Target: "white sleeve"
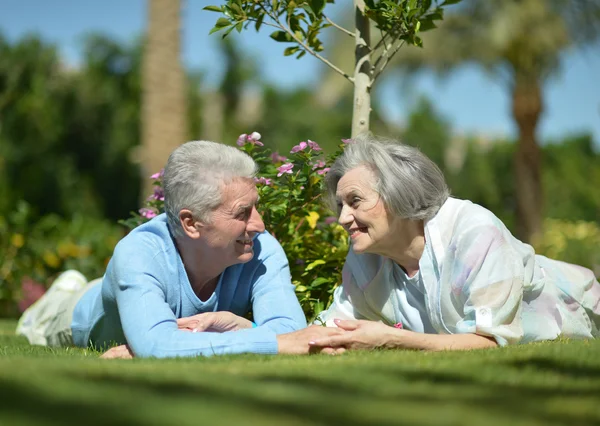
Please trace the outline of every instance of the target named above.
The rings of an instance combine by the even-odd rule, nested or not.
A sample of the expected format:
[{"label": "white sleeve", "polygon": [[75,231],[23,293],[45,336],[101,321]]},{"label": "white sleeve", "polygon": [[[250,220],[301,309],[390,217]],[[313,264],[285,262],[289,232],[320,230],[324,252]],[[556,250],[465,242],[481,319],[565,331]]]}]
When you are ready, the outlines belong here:
[{"label": "white sleeve", "polygon": [[335,289],[331,306],[326,310],[320,313],[313,324],[325,324],[330,327],[336,326],[332,320],[337,319],[347,320],[364,319],[364,316],[357,311],[356,306],[357,298],[364,297],[363,293],[358,287],[355,279],[350,270],[350,265],[347,259],[342,272],[342,285]]}]

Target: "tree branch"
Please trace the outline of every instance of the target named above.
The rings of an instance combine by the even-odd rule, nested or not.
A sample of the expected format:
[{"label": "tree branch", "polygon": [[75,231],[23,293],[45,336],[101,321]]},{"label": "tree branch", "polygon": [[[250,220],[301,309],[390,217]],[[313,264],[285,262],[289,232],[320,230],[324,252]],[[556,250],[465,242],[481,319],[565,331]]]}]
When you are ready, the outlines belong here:
[{"label": "tree branch", "polygon": [[[373,77],[373,81],[375,81],[379,75],[383,72],[388,63],[398,51],[404,44],[406,40],[402,40],[394,49],[391,54],[389,54],[390,50],[386,50],[376,61],[374,67]],[[378,64],[383,60],[383,62],[379,69],[377,69]]]},{"label": "tree branch", "polygon": [[[279,29],[281,29],[281,27],[277,26],[277,25],[262,21],[261,25],[264,25]],[[257,22],[258,20],[254,18],[248,18],[247,17],[246,22]]]},{"label": "tree branch", "polygon": [[294,41],[298,44],[308,53],[320,60],[328,66],[333,70],[338,73],[344,77],[349,81],[353,83],[355,79],[349,75],[325,58],[318,53],[314,51],[307,45],[302,41],[287,27],[279,21],[279,19],[272,14],[261,4],[258,4],[267,16],[276,23],[277,27],[289,34]]},{"label": "tree branch", "polygon": [[355,37],[354,33],[348,30],[337,24],[331,20],[324,14],[322,14],[322,15],[328,23],[329,23],[334,27],[353,38]]}]

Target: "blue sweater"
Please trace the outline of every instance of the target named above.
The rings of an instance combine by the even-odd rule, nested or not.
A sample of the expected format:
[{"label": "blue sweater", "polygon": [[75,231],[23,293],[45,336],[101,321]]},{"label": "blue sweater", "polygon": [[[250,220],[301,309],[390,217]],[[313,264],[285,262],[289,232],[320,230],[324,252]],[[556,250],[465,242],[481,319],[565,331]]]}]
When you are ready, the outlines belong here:
[{"label": "blue sweater", "polygon": [[[166,215],[162,214],[136,228],[118,243],[101,285],[93,287],[82,296],[73,313],[72,327],[74,344],[81,347],[94,346],[102,349],[113,344],[129,344],[135,355],[141,357],[173,357],[241,353],[256,353],[277,354],[276,335],[294,331],[306,326],[306,321],[292,285],[287,258],[279,243],[268,233],[259,234],[254,241],[254,257],[250,262],[229,267],[222,273],[215,291],[207,301],[202,302],[193,291],[180,256],[167,226]],[[194,333],[178,330],[176,319],[206,312],[229,311],[242,317],[252,309],[256,328],[223,333],[207,332]]]}]

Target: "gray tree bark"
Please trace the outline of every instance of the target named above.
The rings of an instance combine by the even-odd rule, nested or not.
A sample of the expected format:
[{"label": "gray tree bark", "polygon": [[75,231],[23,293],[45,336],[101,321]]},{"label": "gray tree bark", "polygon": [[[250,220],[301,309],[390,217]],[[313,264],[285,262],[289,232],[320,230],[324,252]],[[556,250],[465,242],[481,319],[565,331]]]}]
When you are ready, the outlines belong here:
[{"label": "gray tree bark", "polygon": [[352,138],[369,131],[371,106],[371,97],[370,93],[372,80],[372,73],[370,59],[370,33],[369,20],[364,14],[364,0],[354,0],[355,16],[355,59],[354,82],[354,96],[352,126]]}]

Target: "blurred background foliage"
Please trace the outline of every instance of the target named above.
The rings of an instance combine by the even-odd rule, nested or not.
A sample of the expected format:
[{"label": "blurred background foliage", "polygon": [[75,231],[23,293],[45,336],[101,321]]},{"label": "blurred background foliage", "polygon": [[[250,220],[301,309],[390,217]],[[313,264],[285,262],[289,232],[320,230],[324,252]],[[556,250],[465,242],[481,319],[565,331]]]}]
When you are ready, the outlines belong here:
[{"label": "blurred background foliage", "polygon": [[[85,40],[83,58],[79,67],[70,69],[59,57],[56,46],[34,35],[10,42],[0,34],[0,316],[15,316],[64,269],[75,267],[91,279],[101,276],[115,244],[127,231],[116,222],[138,208],[143,196],[141,137],[142,61],[142,40],[127,45],[101,35],[91,35]],[[204,83],[202,74],[188,69],[185,76],[188,139],[213,139],[234,145],[238,135],[251,129],[262,133],[264,143],[271,149],[287,156],[292,146],[305,139],[317,140],[327,153],[334,152],[341,139],[349,136],[353,94],[329,78],[325,70],[319,86],[282,89],[262,80],[256,63],[236,47],[233,36],[220,43],[225,69],[221,83],[215,88]],[[495,212],[514,232],[515,228],[516,188],[513,160],[518,141],[454,132],[451,122],[437,112],[434,101],[423,97],[414,103],[405,124],[386,122],[379,113],[385,106],[374,102],[370,129],[377,134],[395,137],[420,148],[444,170],[454,196],[469,199]],[[540,253],[594,269],[600,276],[600,153],[588,133],[540,143],[543,198],[543,234],[533,243]]]}]

